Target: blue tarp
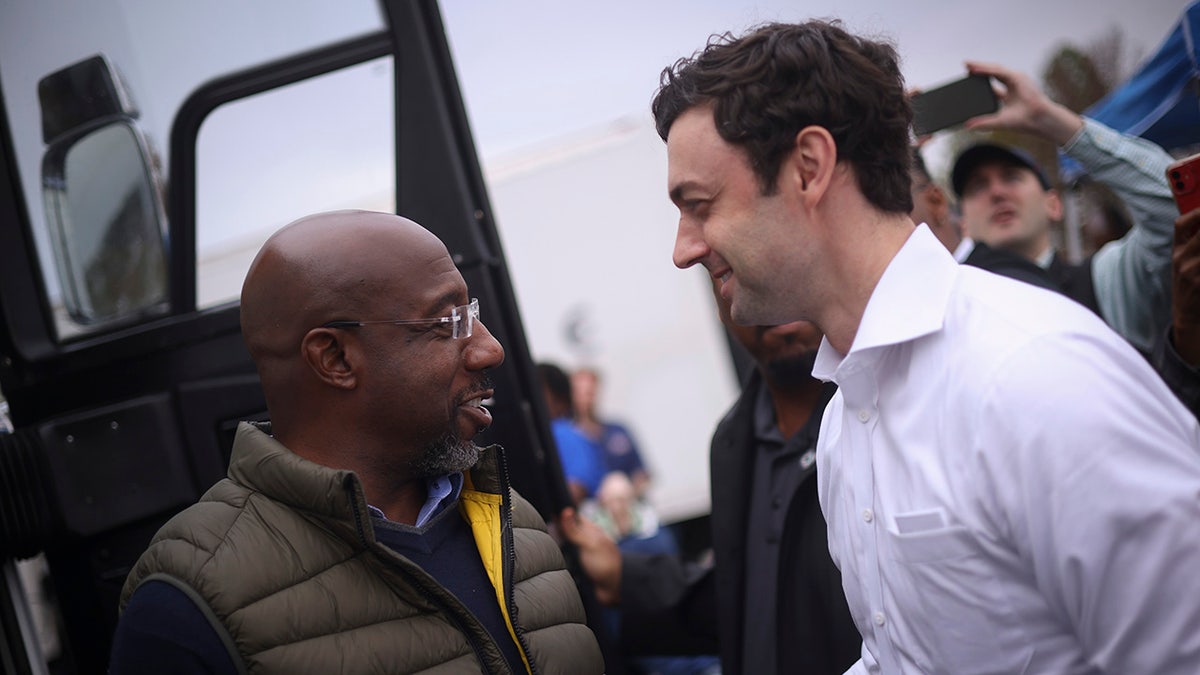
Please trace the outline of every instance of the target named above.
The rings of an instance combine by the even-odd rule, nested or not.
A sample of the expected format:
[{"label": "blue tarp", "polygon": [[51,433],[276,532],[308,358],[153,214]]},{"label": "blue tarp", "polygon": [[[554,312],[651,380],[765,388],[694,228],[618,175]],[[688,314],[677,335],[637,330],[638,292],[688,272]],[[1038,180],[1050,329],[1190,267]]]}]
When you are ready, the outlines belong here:
[{"label": "blue tarp", "polygon": [[[1200,68],[1198,64],[1197,41],[1200,37],[1200,0],[1187,6],[1180,20],[1158,50],[1123,84],[1082,113],[1117,130],[1145,137],[1169,150],[1200,144]],[[1065,177],[1072,178],[1080,172],[1073,162],[1064,162],[1061,168]]]}]

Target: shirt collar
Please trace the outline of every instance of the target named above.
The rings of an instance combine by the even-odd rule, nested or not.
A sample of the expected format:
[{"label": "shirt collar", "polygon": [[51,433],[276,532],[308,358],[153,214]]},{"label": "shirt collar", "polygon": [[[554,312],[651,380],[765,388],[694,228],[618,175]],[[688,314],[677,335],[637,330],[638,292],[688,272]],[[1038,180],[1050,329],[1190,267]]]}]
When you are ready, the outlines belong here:
[{"label": "shirt collar", "polygon": [[[414,526],[423,527],[432,517],[457,500],[464,484],[464,475],[457,472],[445,475],[427,479],[427,499],[419,511]],[[383,519],[388,520],[383,511],[369,504],[367,507],[372,516]]]},{"label": "shirt collar", "polygon": [[970,237],[964,236],[956,248],[953,252],[953,256],[956,261],[960,263],[965,261],[975,247],[975,241]]},{"label": "shirt collar", "polygon": [[1051,265],[1054,259],[1055,253],[1055,249],[1051,246],[1050,246],[1038,256],[1035,262],[1038,266],[1044,269],[1048,269]]},{"label": "shirt collar", "polygon": [[823,337],[813,371],[814,376],[827,380],[833,379],[834,373],[847,356],[873,348],[906,342],[940,330],[943,324],[947,305],[959,265],[926,225],[920,225],[911,235],[888,265],[869,298],[849,353],[842,355]]}]

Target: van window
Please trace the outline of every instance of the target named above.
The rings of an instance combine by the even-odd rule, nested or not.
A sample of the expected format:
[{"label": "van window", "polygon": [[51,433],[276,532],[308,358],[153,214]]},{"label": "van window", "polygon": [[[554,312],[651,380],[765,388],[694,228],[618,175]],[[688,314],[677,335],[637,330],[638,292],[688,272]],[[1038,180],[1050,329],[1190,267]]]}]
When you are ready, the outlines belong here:
[{"label": "van window", "polygon": [[[316,0],[263,0],[252,3],[224,0],[197,3],[163,3],[152,0],[96,0],[64,6],[59,3],[12,2],[0,4],[0,83],[33,237],[58,340],[106,329],[111,321],[153,310],[157,296],[153,288],[139,296],[113,294],[67,298],[72,291],[62,283],[83,268],[71,270],[70,246],[56,246],[54,236],[68,236],[50,225],[44,188],[64,190],[41,170],[55,139],[68,139],[104,114],[119,114],[145,145],[145,163],[160,195],[170,183],[168,145],[176,113],[188,96],[203,84],[219,76],[295,54],[384,30],[384,20],[375,0],[345,0],[333,3]],[[44,107],[39,99],[39,83],[49,75],[98,56],[109,65],[125,92],[112,108],[101,107],[78,119]],[[140,220],[139,237],[153,232],[158,223]],[[262,170],[261,166],[225,164],[249,175]],[[144,258],[152,277],[156,257],[152,245]],[[278,119],[278,127],[292,123],[287,117]],[[307,191],[308,186],[295,186],[296,193]],[[217,162],[211,150],[206,161]]]},{"label": "van window", "polygon": [[207,117],[197,139],[197,309],[201,309],[236,300],[248,266],[266,238],[284,224],[308,214],[337,209],[363,209],[390,212],[395,210],[393,70],[391,57],[384,57],[220,106]]}]

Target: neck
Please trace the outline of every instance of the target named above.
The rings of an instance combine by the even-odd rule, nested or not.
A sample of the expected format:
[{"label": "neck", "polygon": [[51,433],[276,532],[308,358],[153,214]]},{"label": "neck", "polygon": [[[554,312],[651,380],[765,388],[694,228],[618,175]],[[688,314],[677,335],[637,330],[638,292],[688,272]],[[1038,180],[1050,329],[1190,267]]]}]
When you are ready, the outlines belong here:
[{"label": "neck", "polygon": [[417,516],[427,497],[427,486],[424,478],[406,478],[397,476],[395,462],[381,462],[378,457],[393,457],[398,451],[394,448],[372,449],[366,439],[348,438],[341,434],[328,438],[323,436],[318,429],[307,427],[298,430],[283,432],[273,424],[274,436],[293,453],[311,462],[334,469],[353,471],[362,485],[366,502],[383,511],[389,520],[407,524],[415,524]]},{"label": "neck", "polygon": [[825,286],[827,297],[816,323],[823,331],[830,344],[841,354],[849,353],[866,307],[874,290],[887,267],[914,231],[915,227],[907,215],[880,212],[872,207],[844,211],[860,215],[837,218],[831,222],[843,229],[832,236],[831,256],[825,269],[829,271],[829,282]]},{"label": "neck", "polygon": [[371,505],[381,510],[389,520],[415,526],[420,509],[427,499],[428,493],[426,482],[422,479],[405,482],[401,485],[389,486],[379,485],[367,480],[367,476],[360,472],[356,472],[362,482],[366,500]]},{"label": "neck", "polygon": [[781,382],[767,377],[766,373],[760,370],[764,376],[764,382],[771,398],[779,431],[785,439],[790,438],[806,424],[816,409],[820,399],[823,383],[815,378],[809,377],[797,381]]},{"label": "neck", "polygon": [[602,425],[591,413],[577,416],[575,420],[576,427],[582,431],[587,435],[594,438],[598,438],[602,429]]}]

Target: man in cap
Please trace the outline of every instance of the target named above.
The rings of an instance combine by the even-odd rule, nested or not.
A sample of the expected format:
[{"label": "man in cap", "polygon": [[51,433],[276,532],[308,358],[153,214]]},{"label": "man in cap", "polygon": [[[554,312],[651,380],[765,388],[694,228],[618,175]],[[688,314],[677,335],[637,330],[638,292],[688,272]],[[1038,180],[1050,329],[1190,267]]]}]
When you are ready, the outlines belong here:
[{"label": "man in cap", "polygon": [[[1051,101],[1029,77],[996,65],[971,62],[967,69],[973,74],[991,76],[1004,85],[999,112],[969,120],[966,128],[979,130],[1006,129],[1028,133],[1053,142],[1097,180],[1109,186],[1123,200],[1133,216],[1134,227],[1124,238],[1110,243],[1079,265],[1068,263],[1051,245],[1050,224],[1063,219],[1063,200],[1042,168],[1025,150],[994,143],[980,143],[962,151],[952,167],[952,186],[958,197],[966,235],[993,248],[1014,252],[1043,268],[1065,294],[1093,310],[1143,354],[1152,353],[1170,320],[1170,266],[1175,206],[1165,178],[1165,169],[1172,159],[1162,148],[1144,139],[1117,132]],[[967,255],[965,263],[977,262]]]}]

